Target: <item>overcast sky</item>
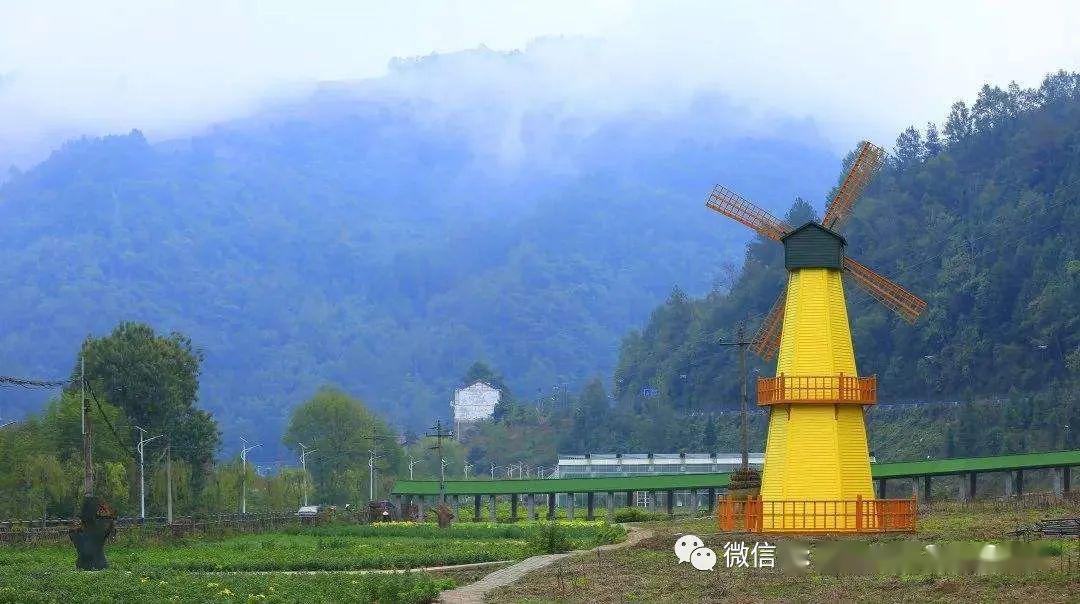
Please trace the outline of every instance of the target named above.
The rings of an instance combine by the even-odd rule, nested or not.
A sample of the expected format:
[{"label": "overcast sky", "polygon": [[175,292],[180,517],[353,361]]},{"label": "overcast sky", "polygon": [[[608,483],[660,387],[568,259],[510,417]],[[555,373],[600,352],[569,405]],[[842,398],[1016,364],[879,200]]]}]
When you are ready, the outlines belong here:
[{"label": "overcast sky", "polygon": [[26,162],[70,136],[142,129],[152,139],[184,135],[211,122],[244,115],[269,98],[300,94],[316,81],[374,78],[386,73],[390,58],[452,52],[484,45],[495,50],[523,49],[535,38],[554,36],[584,38],[602,51],[558,66],[571,82],[619,82],[602,88],[612,104],[652,103],[671,90],[712,90],[758,110],[814,119],[841,151],[865,135],[888,143],[904,125],[941,119],[953,100],[972,97],[983,83],[1035,85],[1048,71],[1080,69],[1080,2],[743,2],[501,1],[287,2],[282,1],[70,2],[0,0],[0,160]]}]

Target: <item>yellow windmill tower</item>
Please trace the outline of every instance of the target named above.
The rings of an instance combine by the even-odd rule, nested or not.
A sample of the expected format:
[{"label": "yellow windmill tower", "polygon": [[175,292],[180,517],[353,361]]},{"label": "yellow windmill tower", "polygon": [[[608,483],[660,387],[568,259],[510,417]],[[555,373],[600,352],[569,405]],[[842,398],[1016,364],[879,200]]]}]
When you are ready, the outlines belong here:
[{"label": "yellow windmill tower", "polygon": [[758,380],[758,404],[770,410],[758,511],[748,517],[748,528],[777,532],[886,530],[897,524],[888,505],[875,500],[871,477],[864,407],[876,403],[876,376],[860,377],[857,372],[841,276],[846,275],[869,294],[913,323],[926,307],[926,302],[844,254],[846,240],[834,230],[850,213],[857,198],[883,163],[885,151],[865,141],[820,223],[811,222],[794,228],[722,186],[715,186],[705,205],[784,245],[787,287],[763,322],[751,348],[768,361],[780,353],[775,377]]}]

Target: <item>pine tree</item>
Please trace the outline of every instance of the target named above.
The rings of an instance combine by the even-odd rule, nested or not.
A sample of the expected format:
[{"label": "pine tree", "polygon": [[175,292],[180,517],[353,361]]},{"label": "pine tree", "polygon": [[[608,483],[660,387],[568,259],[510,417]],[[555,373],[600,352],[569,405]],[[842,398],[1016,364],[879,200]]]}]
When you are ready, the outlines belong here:
[{"label": "pine tree", "polygon": [[969,109],[964,101],[957,101],[952,105],[944,127],[944,134],[947,145],[951,147],[970,136],[972,132],[972,121]]},{"label": "pine tree", "polygon": [[903,171],[916,164],[920,161],[923,155],[923,147],[920,132],[914,126],[910,126],[898,136],[894,149],[894,156],[897,169]]},{"label": "pine tree", "polygon": [[926,158],[930,158],[935,157],[941,153],[943,149],[943,144],[937,127],[934,122],[928,122],[926,130],[924,149]]}]

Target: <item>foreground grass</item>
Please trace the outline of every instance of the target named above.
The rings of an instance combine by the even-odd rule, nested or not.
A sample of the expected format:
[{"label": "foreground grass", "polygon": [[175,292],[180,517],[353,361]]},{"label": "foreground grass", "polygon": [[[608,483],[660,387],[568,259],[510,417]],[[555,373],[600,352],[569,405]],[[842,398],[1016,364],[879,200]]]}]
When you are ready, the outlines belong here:
[{"label": "foreground grass", "polygon": [[91,572],[79,572],[71,570],[0,568],[0,603],[101,602],[313,602],[390,602],[408,604],[433,601],[439,591],[453,586],[454,581],[419,573],[389,574],[247,575],[220,575],[144,569],[140,571],[110,570]]},{"label": "foreground grass", "polygon": [[[392,523],[373,525],[334,525],[297,529],[287,532],[237,536],[218,540],[179,539],[160,542],[141,541],[112,544],[106,549],[111,568],[121,570],[153,569],[207,572],[216,571],[266,571],[400,569],[519,559],[544,551],[540,533],[543,523],[526,523],[507,525],[471,523],[441,530],[434,526],[408,523]],[[71,546],[55,544],[42,546],[0,548],[0,568],[70,568],[74,564]],[[575,521],[557,524],[572,548],[586,548],[619,540],[625,535],[623,529],[596,522]]]},{"label": "foreground grass", "polygon": [[[73,548],[58,544],[22,547],[0,547],[0,604],[53,602],[374,602],[407,604],[433,601],[439,591],[476,580],[493,569],[471,569],[439,572],[363,573],[342,572],[363,569],[403,569],[524,558],[543,551],[555,531],[560,548],[586,548],[623,539],[625,530],[604,523],[579,521],[556,523],[524,523],[512,525],[469,523],[442,530],[434,526],[406,523],[371,525],[326,525],[258,535],[245,535],[214,540],[125,538],[106,547],[111,569],[98,572],[75,572]],[[316,574],[295,574],[287,571],[330,571]],[[266,571],[259,574],[241,574],[246,571]]]},{"label": "foreground grass", "polygon": [[[686,564],[677,564],[672,549],[676,535],[695,533],[714,548],[733,536],[719,534],[712,519],[679,519],[641,524],[655,532],[655,536],[625,550],[569,558],[526,576],[523,580],[489,594],[489,602],[714,602],[726,601],[867,602],[978,602],[995,601],[1051,603],[1080,601],[1080,567],[1064,563],[1080,555],[1075,540],[1049,541],[1060,548],[1062,563],[1036,573],[977,576],[893,576],[889,575],[835,576],[812,573],[805,575],[786,575],[772,569],[729,569],[719,565],[711,572],[698,571]],[[1014,540],[1010,534],[1019,527],[1044,518],[1080,515],[1075,506],[1028,508],[994,502],[973,506],[943,504],[920,516],[918,536],[838,537],[842,539],[877,540],[915,539],[924,542]],[[806,539],[813,543],[836,538],[817,537]],[[754,537],[734,537],[754,541]]]}]

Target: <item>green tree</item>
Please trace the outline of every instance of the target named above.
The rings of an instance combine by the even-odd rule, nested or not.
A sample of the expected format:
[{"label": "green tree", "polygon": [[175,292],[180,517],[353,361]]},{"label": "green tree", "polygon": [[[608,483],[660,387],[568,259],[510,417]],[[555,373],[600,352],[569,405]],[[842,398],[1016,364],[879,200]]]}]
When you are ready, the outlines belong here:
[{"label": "green tree", "polygon": [[131,423],[168,436],[175,456],[191,463],[197,479],[210,469],[215,454],[220,444],[220,434],[213,416],[196,407],[200,367],[203,356],[186,336],[175,332],[167,336],[157,335],[150,326],[141,323],[123,322],[104,338],[88,338],[84,343],[72,374],[72,383],[77,385],[80,374],[80,361],[85,360],[86,379],[94,397],[103,397],[121,409]]},{"label": "green tree", "polygon": [[367,499],[369,474],[368,465],[370,450],[376,450],[379,456],[376,466],[379,480],[387,480],[401,471],[404,455],[395,433],[359,400],[335,388],[323,387],[309,400],[294,409],[282,442],[287,447],[299,453],[298,442],[319,450],[308,458],[307,467],[312,476],[316,495],[312,500],[328,503],[358,503]]}]

